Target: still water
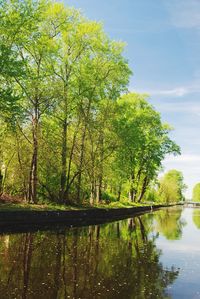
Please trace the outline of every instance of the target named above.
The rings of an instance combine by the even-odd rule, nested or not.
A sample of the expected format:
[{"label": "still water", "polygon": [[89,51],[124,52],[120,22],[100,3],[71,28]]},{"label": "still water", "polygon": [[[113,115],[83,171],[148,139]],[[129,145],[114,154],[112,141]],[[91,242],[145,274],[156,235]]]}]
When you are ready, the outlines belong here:
[{"label": "still water", "polygon": [[46,232],[40,231],[36,233],[6,234],[0,236],[0,299],[26,298],[30,299],[35,298],[40,299],[72,298],[91,299],[99,298],[104,299],[141,299],[170,298],[193,299],[200,298],[200,209],[190,208],[172,208],[161,210],[132,218],[103,225],[78,228],[69,228]]}]

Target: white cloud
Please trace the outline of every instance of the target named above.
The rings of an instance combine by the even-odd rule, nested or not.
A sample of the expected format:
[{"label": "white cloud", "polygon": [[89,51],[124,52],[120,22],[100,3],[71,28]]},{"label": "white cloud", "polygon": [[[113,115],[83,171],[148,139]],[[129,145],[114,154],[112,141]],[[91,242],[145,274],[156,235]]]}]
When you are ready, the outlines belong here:
[{"label": "white cloud", "polygon": [[195,93],[200,93],[200,83],[198,79],[197,81],[190,83],[192,84],[187,84],[184,86],[180,86],[174,87],[167,89],[148,89],[144,91],[145,90],[137,90],[137,92],[150,94],[148,95],[153,96],[157,96],[172,97],[183,97],[183,96]]},{"label": "white cloud", "polygon": [[171,20],[174,26],[181,28],[200,29],[200,1],[198,0],[167,0],[165,3],[167,7],[170,14]]},{"label": "white cloud", "polygon": [[137,90],[137,92],[142,93],[149,94],[151,96],[160,96],[177,97],[181,97],[189,93],[190,92],[188,88],[184,87],[174,87],[176,88],[168,89],[150,89],[143,91],[145,90]]},{"label": "white cloud", "polygon": [[198,104],[198,102],[194,102],[187,100],[189,101],[181,102],[174,101],[166,102],[162,101],[158,102],[154,100],[153,103],[154,107],[155,105],[157,109],[163,113],[164,112],[181,113],[185,113],[192,114],[198,116],[200,116],[200,100]]},{"label": "white cloud", "polygon": [[179,156],[170,156],[165,159],[165,163],[188,163],[195,162],[195,163],[199,162],[200,164],[200,155],[190,154],[183,154]]},{"label": "white cloud", "polygon": [[155,90],[149,91],[149,94],[152,95],[160,95],[174,97],[174,96],[177,97],[181,97],[191,92],[188,88],[184,87],[176,87],[178,88],[174,88],[166,90]]}]

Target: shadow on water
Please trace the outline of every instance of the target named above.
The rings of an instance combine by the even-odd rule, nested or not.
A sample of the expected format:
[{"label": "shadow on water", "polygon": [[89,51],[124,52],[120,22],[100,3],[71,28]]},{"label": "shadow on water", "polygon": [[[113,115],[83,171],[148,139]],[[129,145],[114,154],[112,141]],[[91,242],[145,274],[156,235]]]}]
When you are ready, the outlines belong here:
[{"label": "shadow on water", "polygon": [[[143,299],[154,298],[170,298],[165,291],[166,287],[173,283],[180,272],[173,267],[166,269],[159,260],[162,252],[156,247],[155,242],[159,235],[153,232],[153,228],[154,218],[159,216],[158,226],[162,222],[161,219],[167,219],[166,213],[156,214],[149,214],[108,224],[79,228],[67,229],[61,233],[49,232],[26,233],[1,236],[0,249],[0,265],[1,269],[0,280],[0,291],[2,299],[19,298],[50,298],[54,299],[59,298],[72,298],[76,299],[81,298],[87,299],[104,298],[108,299],[111,298],[139,298]],[[180,234],[180,227],[177,229]]]}]

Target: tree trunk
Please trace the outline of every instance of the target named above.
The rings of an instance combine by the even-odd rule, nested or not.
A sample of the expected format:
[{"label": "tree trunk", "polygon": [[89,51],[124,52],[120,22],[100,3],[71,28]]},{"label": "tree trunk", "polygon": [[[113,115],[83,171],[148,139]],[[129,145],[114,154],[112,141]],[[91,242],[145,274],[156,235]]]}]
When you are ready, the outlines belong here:
[{"label": "tree trunk", "polygon": [[98,204],[100,202],[101,198],[101,189],[100,182],[98,182],[98,184],[96,186],[96,203]]},{"label": "tree trunk", "polygon": [[96,189],[96,200],[97,204],[101,201],[102,197],[102,192],[103,176],[103,169],[104,153],[104,141],[103,130],[102,132],[101,130],[99,139],[100,147],[100,155],[99,153],[100,163],[99,170],[98,183]]},{"label": "tree trunk", "polygon": [[61,178],[60,193],[59,197],[61,202],[64,202],[64,196],[66,184],[67,178],[66,172],[67,156],[67,119],[65,118],[63,122],[62,133],[62,145],[61,162]]},{"label": "tree trunk", "polygon": [[95,184],[93,180],[91,183],[90,199],[90,204],[93,205],[95,201]]},{"label": "tree trunk", "polygon": [[118,195],[117,200],[120,201],[121,197],[121,186],[120,184],[118,191]]},{"label": "tree trunk", "polygon": [[135,189],[134,191],[133,187],[131,187],[129,193],[129,200],[132,202],[136,201],[135,200]]},{"label": "tree trunk", "polygon": [[146,191],[146,189],[148,185],[148,180],[147,175],[144,179],[141,192],[138,199],[138,203],[139,201],[140,203]]},{"label": "tree trunk", "polygon": [[61,158],[61,171],[60,184],[59,199],[61,203],[63,203],[65,199],[65,192],[67,177],[67,141],[68,121],[68,82],[67,67],[64,81],[63,90],[63,102],[64,106],[63,110],[62,129],[62,139]]},{"label": "tree trunk", "polygon": [[70,181],[71,171],[71,166],[74,153],[74,151],[76,143],[76,138],[77,136],[80,123],[80,118],[77,125],[77,127],[74,133],[73,140],[70,152],[69,159],[68,167],[67,172],[67,179],[65,193],[64,197],[65,197],[67,203],[69,200],[69,193],[71,185],[74,180],[74,178],[77,176],[76,173]]},{"label": "tree trunk", "polygon": [[28,196],[29,202],[37,203],[37,182],[38,180],[37,175],[38,157],[38,111],[36,107],[35,109],[35,116],[32,121],[32,125],[33,143],[33,152],[32,156],[30,173],[29,182],[29,198]]},{"label": "tree trunk", "polygon": [[2,195],[3,191],[3,176],[0,168],[0,197]]},{"label": "tree trunk", "polygon": [[26,177],[24,173],[22,161],[20,153],[20,142],[18,136],[19,135],[16,135],[17,143],[17,151],[19,166],[21,171],[21,175],[20,173],[23,183],[23,196],[26,202],[28,199],[28,193],[27,186]]},{"label": "tree trunk", "polygon": [[82,173],[84,158],[85,143],[86,135],[87,126],[89,118],[90,109],[91,105],[91,99],[89,99],[88,105],[86,109],[86,113],[83,112],[84,120],[84,124],[82,137],[80,151],[80,160],[78,172],[79,173],[78,176],[77,197],[77,202],[80,203],[81,203],[81,187]]},{"label": "tree trunk", "polygon": [[82,138],[80,152],[80,158],[79,169],[78,180],[77,184],[78,182],[77,191],[77,203],[81,203],[81,188],[82,172],[84,156],[85,141],[86,133],[86,124],[85,124],[82,136]]},{"label": "tree trunk", "polygon": [[134,182],[134,174],[132,171],[130,178],[130,185],[131,185],[129,193],[129,199],[132,203],[133,201],[134,203],[135,199],[136,192],[133,186]]},{"label": "tree trunk", "polygon": [[3,159],[3,154],[1,148],[0,146],[0,198],[3,193],[3,175],[2,171]]},{"label": "tree trunk", "polygon": [[[96,186],[96,202],[97,204],[101,201],[102,197],[102,188],[103,180],[103,176],[104,175],[100,174],[98,180],[98,182]],[[102,170],[103,172],[103,169]]]}]

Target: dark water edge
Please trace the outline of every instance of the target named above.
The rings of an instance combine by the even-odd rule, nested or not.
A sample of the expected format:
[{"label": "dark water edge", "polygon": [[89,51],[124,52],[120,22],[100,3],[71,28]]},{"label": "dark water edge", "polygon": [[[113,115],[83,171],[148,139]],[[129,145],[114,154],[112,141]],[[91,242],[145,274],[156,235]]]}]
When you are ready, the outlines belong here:
[{"label": "dark water edge", "polygon": [[55,211],[35,211],[31,210],[23,211],[0,211],[0,234],[5,233],[11,233],[34,232],[40,230],[59,230],[66,227],[77,227],[102,224],[124,219],[162,208],[167,207],[182,205],[183,204],[173,204],[169,205],[140,206],[137,207],[127,208],[114,208],[110,209],[102,208],[93,208],[81,210]]},{"label": "dark water edge", "polygon": [[122,220],[100,225],[93,225],[82,227],[64,228],[57,230],[4,234],[0,235],[0,299],[22,298],[26,299],[39,298],[43,299],[50,298],[54,299],[58,298],[91,299],[99,298],[112,299],[139,299],[200,298],[200,213],[200,209],[195,209],[179,207],[167,208]]}]

